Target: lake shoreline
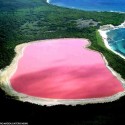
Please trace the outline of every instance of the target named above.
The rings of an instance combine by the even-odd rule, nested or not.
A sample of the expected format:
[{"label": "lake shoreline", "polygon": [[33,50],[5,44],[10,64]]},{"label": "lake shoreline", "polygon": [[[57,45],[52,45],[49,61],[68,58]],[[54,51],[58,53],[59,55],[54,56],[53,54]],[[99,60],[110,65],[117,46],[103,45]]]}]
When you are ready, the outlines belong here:
[{"label": "lake shoreline", "polygon": [[[19,59],[23,56],[24,49],[29,45],[35,42],[35,43],[40,41],[34,41],[32,42],[26,43],[18,45],[15,49],[16,55],[13,60],[12,63],[1,72],[0,79],[1,88],[9,95],[13,97],[15,97],[15,99],[25,102],[28,102],[40,105],[52,106],[55,105],[73,105],[71,106],[82,105],[91,104],[102,103],[111,102],[116,100],[125,95],[125,91],[116,93],[112,96],[100,98],[82,99],[55,99],[43,98],[35,97],[20,93],[15,91],[12,87],[10,81],[11,76],[13,75],[17,68]],[[112,74],[116,76],[118,80],[120,80],[123,87],[124,89],[125,87],[125,82],[118,73],[115,72],[112,68],[108,66],[108,63],[103,55],[100,53],[101,54],[103,59],[105,62],[106,67],[112,72]],[[91,45],[91,42],[89,40],[85,39],[82,40],[87,40],[89,43],[85,48]],[[69,38],[65,38],[63,39],[67,39]],[[48,40],[44,40],[44,42],[46,41]],[[88,49],[91,51],[94,51],[92,50]]]}]

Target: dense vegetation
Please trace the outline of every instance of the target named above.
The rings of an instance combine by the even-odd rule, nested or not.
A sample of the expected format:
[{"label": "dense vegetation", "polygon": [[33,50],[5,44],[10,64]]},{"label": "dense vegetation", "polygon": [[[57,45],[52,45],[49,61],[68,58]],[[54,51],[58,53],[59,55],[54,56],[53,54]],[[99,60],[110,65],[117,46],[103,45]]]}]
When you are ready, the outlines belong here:
[{"label": "dense vegetation", "polygon": [[75,106],[55,106],[51,107],[39,106],[31,104],[24,102],[26,103],[21,102],[11,99],[8,97],[2,92],[0,92],[0,111],[1,115],[0,118],[0,122],[28,122],[29,124],[30,125],[62,125],[122,125],[124,122],[125,110],[124,105],[125,107],[125,97],[124,97],[117,101],[110,103],[102,104],[98,104],[79,106],[81,105]]},{"label": "dense vegetation", "polygon": [[[105,47],[103,42],[97,30],[100,25],[109,24],[118,25],[125,20],[125,14],[112,13],[108,12],[89,12],[77,10],[73,10],[66,8],[62,8],[54,6],[47,4],[45,0],[0,0],[0,69],[10,64],[14,56],[14,47],[18,44],[35,40],[70,37],[85,38],[89,39],[92,43],[90,48],[101,52],[105,56],[109,63],[109,65],[122,75],[123,78],[125,78],[125,74],[124,73],[125,69],[124,64],[125,66],[125,61],[113,53]],[[11,105],[13,108],[7,107],[6,111],[14,112],[20,116],[19,113],[23,113],[24,110],[26,114],[23,116],[23,120],[29,119],[29,121],[35,117],[41,118],[37,113],[45,113],[46,117],[50,111],[52,116],[53,111],[58,117],[58,113],[68,113],[64,118],[68,117],[68,114],[73,116],[75,122],[71,125],[78,124],[89,124],[99,125],[104,124],[108,122],[109,123],[119,116],[111,113],[119,113],[124,105],[124,98],[116,102],[111,103],[107,104],[90,105],[83,107],[82,106],[74,108],[64,107],[58,107],[48,108],[42,109],[42,107],[37,106],[26,103],[27,104],[6,98],[1,90],[0,97],[0,106],[7,106]],[[77,27],[76,20],[79,19],[92,19],[95,21],[99,22],[98,26],[94,27],[88,27],[80,29]],[[75,117],[78,118],[77,111],[79,115],[79,113],[83,113],[84,119],[81,115],[80,119],[82,123],[75,121]],[[119,107],[120,111],[115,109]],[[90,113],[88,116],[84,114]],[[23,109],[23,110],[17,109],[19,108]],[[122,117],[122,112],[120,116]],[[7,116],[9,117],[10,113]],[[64,108],[64,110],[61,109]],[[74,113],[74,117],[73,114],[71,114]]]}]

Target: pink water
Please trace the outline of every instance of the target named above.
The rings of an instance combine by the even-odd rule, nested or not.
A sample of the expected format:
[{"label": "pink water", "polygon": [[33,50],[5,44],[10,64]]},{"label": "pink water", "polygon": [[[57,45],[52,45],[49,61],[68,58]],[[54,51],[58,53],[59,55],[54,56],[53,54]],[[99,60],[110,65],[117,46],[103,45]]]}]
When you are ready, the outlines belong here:
[{"label": "pink water", "polygon": [[77,99],[92,98],[105,97],[110,96],[117,93],[124,90],[123,89],[123,88],[119,81],[112,74],[106,67],[103,59],[102,58],[100,53],[92,51],[84,47],[88,45],[88,41],[83,39],[57,39],[55,40],[48,40],[44,42],[33,43],[28,46],[25,48],[23,57],[19,60],[18,65],[18,67],[15,73],[11,78],[10,81],[12,86],[14,90],[18,91],[18,92],[33,96],[45,98],[68,99]]}]

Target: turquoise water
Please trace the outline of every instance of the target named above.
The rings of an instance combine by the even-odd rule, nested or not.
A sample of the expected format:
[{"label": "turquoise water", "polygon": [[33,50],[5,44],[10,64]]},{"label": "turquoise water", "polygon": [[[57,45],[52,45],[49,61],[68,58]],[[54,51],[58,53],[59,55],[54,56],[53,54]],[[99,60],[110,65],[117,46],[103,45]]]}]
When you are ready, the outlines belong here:
[{"label": "turquoise water", "polygon": [[[50,3],[54,4],[54,5],[66,7],[70,8],[74,8],[83,10],[96,11],[110,11],[125,12],[125,0],[50,0]],[[110,45],[112,49],[121,54],[125,56],[125,28],[120,28],[122,29],[111,30],[111,31],[107,33],[109,40],[108,38],[109,47]]]},{"label": "turquoise water", "polygon": [[107,33],[108,37],[108,42],[110,47],[117,52],[123,55],[124,57],[125,55],[125,28],[118,28],[120,29],[111,30],[111,31]]},{"label": "turquoise water", "polygon": [[50,0],[50,4],[51,2],[52,4],[65,7],[74,8],[85,10],[96,11],[116,11],[125,12],[125,0]]}]

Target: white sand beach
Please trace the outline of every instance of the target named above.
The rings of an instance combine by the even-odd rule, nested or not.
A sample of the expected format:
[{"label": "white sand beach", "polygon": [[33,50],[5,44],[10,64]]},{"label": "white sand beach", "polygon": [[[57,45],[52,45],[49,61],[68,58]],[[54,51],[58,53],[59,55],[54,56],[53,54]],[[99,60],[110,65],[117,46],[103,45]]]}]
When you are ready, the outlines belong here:
[{"label": "white sand beach", "polygon": [[107,32],[110,32],[108,31],[113,30],[121,28],[125,28],[125,20],[121,25],[118,26],[114,26],[110,24],[108,25],[101,26],[99,30],[98,30],[100,34],[101,35],[103,40],[106,47],[110,50],[124,59],[125,59],[125,57],[119,53],[115,51],[109,46],[108,42],[107,38],[108,40]]}]

